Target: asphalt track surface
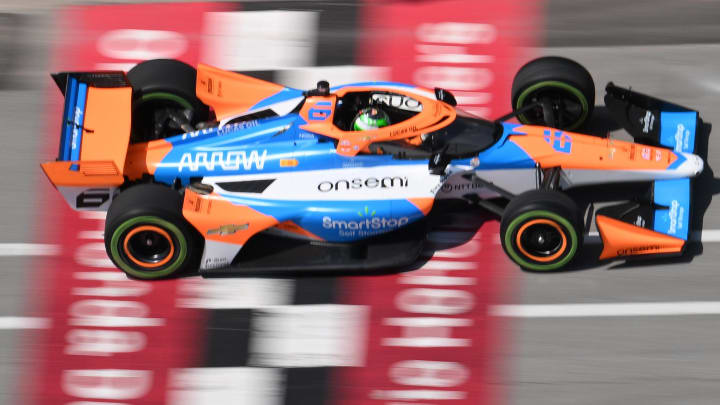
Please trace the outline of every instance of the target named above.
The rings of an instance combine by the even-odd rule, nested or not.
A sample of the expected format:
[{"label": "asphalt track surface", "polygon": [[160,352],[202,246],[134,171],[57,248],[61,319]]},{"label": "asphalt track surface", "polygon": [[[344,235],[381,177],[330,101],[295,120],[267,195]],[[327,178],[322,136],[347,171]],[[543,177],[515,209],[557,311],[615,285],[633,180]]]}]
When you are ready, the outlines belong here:
[{"label": "asphalt track surface", "polygon": [[[620,403],[684,404],[716,404],[720,395],[720,316],[713,315],[538,318],[515,319],[511,324],[512,342],[504,354],[507,369],[503,380],[494,382],[505,387],[510,404],[597,404]],[[691,0],[678,1],[662,0],[624,1],[552,0],[546,13],[546,47],[539,52],[575,58],[590,70],[600,91],[609,80],[697,109],[706,122],[720,124],[720,25],[720,4],[713,1]],[[14,61],[15,67],[0,91],[0,122],[2,126],[2,146],[0,150],[0,242],[29,242],[42,234],[43,224],[36,223],[34,213],[43,207],[41,188],[47,186],[36,163],[49,156],[48,148],[37,143],[44,124],[44,96],[48,82],[45,68],[51,22],[47,8],[61,2],[45,0],[28,4],[14,0],[0,3],[3,11],[30,11],[15,37],[23,50]],[[720,293],[720,244],[704,243],[702,254],[687,262],[622,266],[620,261],[601,267],[556,274],[519,273],[517,293],[507,304],[536,304],[719,301]],[[32,258],[0,257],[0,316],[26,316],[41,297],[35,294]],[[18,404],[17,382],[28,361],[25,355],[32,347],[32,332],[0,329],[0,404]],[[704,230],[720,230],[720,204],[710,204],[704,216]],[[709,138],[709,169],[720,167],[720,142],[716,133]],[[702,185],[707,196],[720,194],[720,182],[708,171]]]}]

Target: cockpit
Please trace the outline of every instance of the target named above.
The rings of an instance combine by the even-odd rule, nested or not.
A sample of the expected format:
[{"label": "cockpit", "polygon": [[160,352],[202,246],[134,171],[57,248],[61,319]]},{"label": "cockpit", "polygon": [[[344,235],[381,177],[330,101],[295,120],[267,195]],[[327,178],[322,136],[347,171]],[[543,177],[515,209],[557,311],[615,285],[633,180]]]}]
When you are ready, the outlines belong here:
[{"label": "cockpit", "polygon": [[384,89],[375,84],[363,84],[343,86],[331,93],[327,85],[323,83],[317,90],[309,91],[300,114],[308,123],[302,128],[335,139],[339,154],[349,156],[361,153],[387,154],[406,159],[425,159],[440,151],[451,158],[471,157],[496,142],[502,135],[502,125],[471,116],[447,103],[438,102],[443,97],[453,97],[449,93],[439,89],[435,92],[425,89],[387,85]]}]

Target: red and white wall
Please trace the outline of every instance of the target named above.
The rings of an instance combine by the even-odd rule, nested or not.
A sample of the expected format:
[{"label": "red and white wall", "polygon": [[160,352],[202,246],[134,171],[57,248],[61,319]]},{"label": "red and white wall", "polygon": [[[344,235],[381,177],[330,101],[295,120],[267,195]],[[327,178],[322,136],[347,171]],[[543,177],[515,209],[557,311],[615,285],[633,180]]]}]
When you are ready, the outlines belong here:
[{"label": "red and white wall", "polygon": [[[430,237],[433,247],[456,247],[439,251],[419,270],[397,275],[367,277],[221,280],[186,279],[148,283],[126,279],[106,258],[102,238],[103,216],[71,212],[48,185],[42,185],[52,203],[38,220],[48,225],[46,242],[61,245],[63,254],[38,261],[47,298],[41,315],[52,322],[36,349],[26,388],[30,402],[38,404],[218,404],[222,403],[273,404],[502,404],[503,393],[497,388],[503,373],[501,351],[507,342],[502,321],[488,315],[488,307],[513,291],[512,270],[497,241],[498,222],[472,211],[449,217]],[[53,52],[52,70],[126,69],[145,58],[176,58],[194,64],[200,61],[301,87],[308,87],[321,78],[332,82],[388,79],[450,89],[464,108],[489,119],[508,112],[511,76],[529,56],[525,52],[537,30],[539,6],[535,1],[446,0],[415,2],[368,1],[355,3],[273,2],[153,4],[76,6],[57,13],[58,43]],[[59,132],[62,96],[49,82],[45,160],[54,158]]]}]

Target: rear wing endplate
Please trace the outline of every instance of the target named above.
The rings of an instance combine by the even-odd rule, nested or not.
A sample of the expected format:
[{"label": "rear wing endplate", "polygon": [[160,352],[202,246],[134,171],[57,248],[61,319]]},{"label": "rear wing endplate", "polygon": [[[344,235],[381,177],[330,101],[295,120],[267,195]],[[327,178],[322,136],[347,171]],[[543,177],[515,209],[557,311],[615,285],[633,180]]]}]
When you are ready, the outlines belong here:
[{"label": "rear wing endplate", "polygon": [[[112,190],[125,182],[123,172],[130,138],[131,118],[132,88],[124,72],[64,72],[51,75],[65,97],[58,154],[56,161],[43,163],[42,168],[52,184],[61,191],[70,205],[76,209],[105,209],[112,195]],[[108,197],[95,202],[95,197],[87,199],[89,190],[94,197],[99,190]]]}]

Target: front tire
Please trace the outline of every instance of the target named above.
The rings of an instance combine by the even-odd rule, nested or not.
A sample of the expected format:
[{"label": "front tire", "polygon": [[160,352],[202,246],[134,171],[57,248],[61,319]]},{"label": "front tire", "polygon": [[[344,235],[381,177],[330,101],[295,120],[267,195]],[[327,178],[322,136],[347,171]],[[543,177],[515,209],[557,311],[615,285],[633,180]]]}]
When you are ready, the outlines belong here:
[{"label": "front tire", "polygon": [[554,191],[534,190],[519,195],[509,203],[502,217],[500,235],[503,248],[510,259],[524,269],[534,271],[552,271],[562,269],[572,261],[580,250],[582,242],[582,215],[576,203],[564,194]]},{"label": "front tire", "polygon": [[593,80],[589,72],[580,64],[572,60],[561,57],[551,56],[536,59],[529,62],[520,69],[513,80],[512,89],[512,107],[514,112],[534,103],[542,103],[550,108],[542,108],[538,107],[519,115],[518,119],[522,124],[541,125],[567,130],[573,130],[582,126],[590,116],[594,107],[595,89]]},{"label": "front tire", "polygon": [[108,255],[115,265],[131,277],[148,280],[175,277],[193,268],[196,264],[200,248],[197,233],[182,216],[182,198],[179,193],[167,187],[155,184],[141,184],[130,188],[121,193],[113,202],[107,215],[105,231],[105,242]]}]

